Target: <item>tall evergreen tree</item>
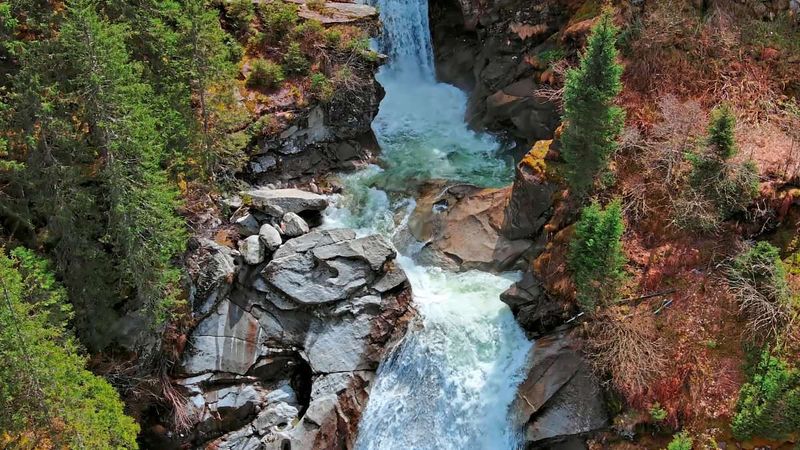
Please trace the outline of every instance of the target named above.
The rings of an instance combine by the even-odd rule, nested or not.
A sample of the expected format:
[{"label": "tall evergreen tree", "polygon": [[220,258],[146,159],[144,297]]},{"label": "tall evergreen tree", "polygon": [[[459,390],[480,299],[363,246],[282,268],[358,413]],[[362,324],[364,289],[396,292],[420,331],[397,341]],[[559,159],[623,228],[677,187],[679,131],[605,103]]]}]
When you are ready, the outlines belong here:
[{"label": "tall evergreen tree", "polygon": [[589,37],[587,50],[582,57],[578,68],[568,71],[566,77],[564,93],[564,119],[566,126],[562,136],[563,156],[567,164],[566,178],[573,193],[579,196],[584,196],[590,191],[597,175],[606,169],[609,158],[617,148],[617,138],[622,128],[624,120],[624,111],[613,103],[622,88],[621,81],[622,67],[617,61],[616,39],[617,29],[613,24],[610,12],[605,11],[593,28]]},{"label": "tall evergreen tree", "polygon": [[575,234],[571,243],[569,255],[569,265],[576,287],[576,297],[583,310],[590,311],[598,304],[611,299],[617,292],[618,287],[624,276],[623,269],[625,262],[621,241],[624,230],[621,202],[617,198],[603,210],[596,201],[582,209],[580,218],[576,225]]}]

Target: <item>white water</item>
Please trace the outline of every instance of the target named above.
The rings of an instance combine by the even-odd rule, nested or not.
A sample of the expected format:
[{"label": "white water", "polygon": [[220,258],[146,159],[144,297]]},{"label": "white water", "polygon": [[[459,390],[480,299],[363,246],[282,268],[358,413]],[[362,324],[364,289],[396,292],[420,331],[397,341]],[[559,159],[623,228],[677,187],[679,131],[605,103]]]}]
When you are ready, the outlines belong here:
[{"label": "white water", "polygon": [[377,77],[387,92],[373,127],[382,149],[381,169],[375,165],[343,179],[345,189],[326,213],[326,227],[355,227],[361,234],[380,233],[396,241],[400,251],[398,260],[411,282],[420,322],[411,326],[404,340],[381,365],[360,425],[356,446],[357,450],[500,450],[520,447],[516,429],[509,419],[508,409],[523,377],[531,345],[498,295],[514,282],[518,274],[495,275],[477,271],[454,273],[434,267],[419,266],[413,259],[421,244],[400,243],[405,223],[416,203],[402,195],[420,182],[436,178],[487,186],[507,185],[513,173],[510,163],[499,156],[500,145],[491,136],[474,133],[463,123],[467,97],[455,87],[435,82],[427,15],[427,0],[376,0],[385,29],[379,46],[390,58]]}]

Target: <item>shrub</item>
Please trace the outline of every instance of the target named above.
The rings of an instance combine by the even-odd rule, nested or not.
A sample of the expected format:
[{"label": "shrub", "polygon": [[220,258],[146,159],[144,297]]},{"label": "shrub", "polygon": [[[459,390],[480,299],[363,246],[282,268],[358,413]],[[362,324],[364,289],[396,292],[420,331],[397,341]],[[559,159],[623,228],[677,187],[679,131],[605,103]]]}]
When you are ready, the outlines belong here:
[{"label": "shrub", "polygon": [[617,147],[617,138],[622,130],[624,119],[624,111],[613,104],[622,87],[621,81],[622,67],[617,61],[617,51],[615,47],[617,29],[613,24],[610,12],[606,11],[592,29],[588,42],[588,47],[580,62],[580,66],[567,72],[564,90],[564,120],[566,124],[562,137],[562,153],[567,165],[566,177],[571,190],[575,195],[584,196],[590,191],[598,174],[607,170],[608,160]]},{"label": "shrub", "polygon": [[285,37],[295,26],[299,19],[296,5],[284,2],[280,0],[273,0],[273,1],[260,4],[258,10],[262,23],[262,43],[266,45],[276,45],[280,42],[281,38]]},{"label": "shrub", "polygon": [[788,365],[786,361],[765,351],[750,382],[743,385],[740,391],[736,411],[731,425],[735,437],[740,440],[746,440],[756,435],[762,436],[772,439],[781,439],[792,433],[800,432],[800,371]]},{"label": "shrub", "polygon": [[715,204],[720,221],[746,208],[758,192],[758,175],[757,168],[753,162],[738,163],[730,160],[738,153],[734,138],[735,118],[730,107],[723,104],[712,111],[705,147],[702,151],[688,155],[692,168],[690,182],[692,187]]},{"label": "shrub", "polygon": [[624,277],[623,270],[625,259],[622,251],[621,240],[624,229],[622,214],[621,201],[618,199],[610,203],[604,210],[596,201],[584,208],[575,229],[575,235],[571,243],[568,261],[576,287],[576,298],[584,311],[592,311],[595,307],[598,299],[604,302],[615,295]]},{"label": "shrub", "polygon": [[326,40],[324,26],[319,21],[313,20],[307,20],[293,28],[291,33],[292,39],[300,43],[305,51],[313,51],[317,46],[319,44]]},{"label": "shrub", "polygon": [[315,11],[319,13],[325,13],[326,9],[325,4],[325,0],[307,0],[306,5],[310,10]]},{"label": "shrub", "polygon": [[331,28],[326,30],[324,34],[326,42],[329,46],[334,47],[338,47],[342,41],[343,35],[342,31],[336,28]]},{"label": "shrub", "polygon": [[673,440],[667,445],[667,450],[691,450],[693,445],[693,438],[685,431],[683,431],[678,433],[673,436]]},{"label": "shrub", "polygon": [[79,346],[65,327],[72,314],[65,289],[56,281],[48,263],[26,248],[16,248],[9,257],[4,248],[0,248],[0,358],[0,427],[0,448],[76,448],[129,449],[136,448],[136,436],[140,427],[129,417],[124,415],[124,406],[118,394],[106,380],[86,370],[86,358],[79,353]]},{"label": "shrub", "polygon": [[246,36],[250,30],[250,25],[254,18],[254,8],[251,0],[233,0],[226,2],[225,11],[226,17],[238,36]]},{"label": "shrub", "polygon": [[323,74],[318,72],[311,75],[310,80],[310,91],[315,97],[324,102],[330,101],[333,96],[334,90],[333,83]]},{"label": "shrub", "polygon": [[653,420],[658,422],[662,421],[667,418],[668,412],[657,402],[650,407],[649,412],[652,419]]},{"label": "shrub", "polygon": [[278,64],[271,61],[259,58],[252,61],[251,66],[251,71],[246,82],[247,86],[251,88],[273,88],[279,85],[285,78],[282,67]]},{"label": "shrub", "polygon": [[627,398],[638,398],[646,391],[655,377],[661,374],[665,364],[663,342],[660,337],[651,313],[638,313],[625,306],[612,306],[602,311],[588,325],[585,351],[595,370],[610,375],[614,387]]},{"label": "shrub", "polygon": [[785,265],[780,259],[779,250],[767,242],[760,242],[744,251],[734,259],[727,271],[728,283],[739,305],[741,315],[746,319],[751,332],[756,336],[767,338],[777,335],[784,326],[789,321],[791,313],[791,295],[788,284]]},{"label": "shrub", "polygon": [[286,52],[283,58],[283,65],[286,72],[291,74],[304,75],[308,71],[310,64],[300,47],[299,43],[295,42],[292,42]]}]

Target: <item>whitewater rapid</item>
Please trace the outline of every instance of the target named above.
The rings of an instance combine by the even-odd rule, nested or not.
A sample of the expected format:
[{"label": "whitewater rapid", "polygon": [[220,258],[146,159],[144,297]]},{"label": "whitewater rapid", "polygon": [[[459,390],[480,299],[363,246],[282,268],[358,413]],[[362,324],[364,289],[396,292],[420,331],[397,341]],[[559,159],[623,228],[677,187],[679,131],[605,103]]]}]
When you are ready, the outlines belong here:
[{"label": "whitewater rapid", "polygon": [[391,238],[399,252],[398,261],[410,280],[419,317],[400,344],[380,366],[360,423],[356,446],[357,450],[497,450],[518,448],[520,440],[515,425],[509,419],[509,407],[524,376],[531,346],[506,305],[498,297],[520,276],[514,273],[497,275],[478,271],[456,273],[417,264],[415,255],[424,244],[412,240],[405,225],[416,204],[408,194],[422,182],[434,179],[470,183],[481,186],[498,186],[510,183],[514,166],[500,154],[501,146],[493,136],[471,132],[463,121],[468,97],[455,87],[435,81],[426,0],[376,0],[385,30],[376,46],[390,58],[376,76],[386,91],[373,127],[381,149],[381,164],[341,178],[345,193],[335,197],[326,213],[325,228],[354,227],[360,235],[379,233]]}]

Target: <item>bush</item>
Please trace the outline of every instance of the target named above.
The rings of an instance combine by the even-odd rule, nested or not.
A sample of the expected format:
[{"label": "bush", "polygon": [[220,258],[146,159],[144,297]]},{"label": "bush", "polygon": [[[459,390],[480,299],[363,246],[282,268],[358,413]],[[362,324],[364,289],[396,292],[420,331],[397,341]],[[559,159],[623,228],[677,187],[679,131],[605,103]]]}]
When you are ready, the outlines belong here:
[{"label": "bush", "polygon": [[273,1],[259,4],[259,13],[262,23],[262,43],[266,45],[277,45],[295,26],[299,19],[296,5],[284,2],[280,0]]},{"label": "bush", "polygon": [[691,450],[693,445],[693,438],[685,431],[683,431],[674,435],[674,436],[672,441],[667,445],[667,450]]},{"label": "bush", "polygon": [[576,225],[575,234],[571,243],[568,261],[576,287],[576,298],[584,311],[591,311],[595,308],[598,299],[604,302],[615,296],[624,277],[623,268],[625,260],[622,250],[621,239],[624,229],[622,214],[621,201],[617,199],[609,204],[603,211],[597,201],[583,209],[579,220]]},{"label": "bush", "polygon": [[705,148],[698,152],[689,154],[688,158],[692,166],[690,177],[690,184],[692,189],[713,203],[718,220],[724,220],[736,213],[745,209],[757,194],[759,181],[757,167],[750,161],[739,163],[731,160],[738,152],[734,138],[735,117],[730,107],[723,104],[713,110],[708,130]]},{"label": "bush", "polygon": [[651,417],[653,421],[659,422],[664,420],[668,417],[668,412],[657,402],[650,407],[649,412]]},{"label": "bush", "polygon": [[271,61],[259,58],[254,60],[251,64],[251,71],[246,82],[247,86],[251,88],[273,88],[278,86],[285,78],[282,67],[278,64]]},{"label": "bush", "polygon": [[782,359],[771,355],[765,351],[751,381],[743,385],[740,391],[736,411],[731,425],[735,437],[740,440],[746,440],[756,435],[774,439],[782,439],[790,434],[800,432],[800,372]]},{"label": "bush", "polygon": [[330,101],[333,96],[334,90],[333,83],[323,74],[318,72],[311,75],[310,82],[310,91],[315,97],[324,102]]},{"label": "bush", "polygon": [[315,11],[319,13],[325,13],[326,9],[325,4],[325,0],[307,0],[306,5],[310,10]]},{"label": "bush", "polygon": [[250,25],[254,18],[254,10],[252,0],[233,0],[226,2],[225,11],[226,17],[238,36],[246,36],[250,30]]},{"label": "bush", "polygon": [[321,43],[327,39],[325,35],[325,28],[319,21],[313,20],[307,20],[298,25],[292,30],[291,35],[293,40],[299,42],[306,51],[313,51],[317,44]]},{"label": "bush", "polygon": [[727,272],[728,283],[739,305],[741,315],[744,316],[753,335],[764,338],[770,338],[778,335],[790,318],[791,314],[791,295],[788,284],[785,265],[780,259],[779,250],[767,242],[760,242],[743,252],[733,260]]},{"label": "bush", "polygon": [[310,64],[300,47],[299,43],[293,41],[289,46],[289,47],[283,58],[283,63],[285,71],[292,74],[302,75],[306,74],[310,66]]}]

